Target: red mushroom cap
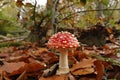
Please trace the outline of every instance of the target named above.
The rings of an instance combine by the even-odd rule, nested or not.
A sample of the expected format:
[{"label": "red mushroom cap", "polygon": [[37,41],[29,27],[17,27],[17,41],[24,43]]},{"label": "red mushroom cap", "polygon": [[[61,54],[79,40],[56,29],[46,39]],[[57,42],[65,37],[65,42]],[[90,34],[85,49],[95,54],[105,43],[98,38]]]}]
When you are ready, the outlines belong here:
[{"label": "red mushroom cap", "polygon": [[77,48],[79,45],[79,43],[76,37],[72,34],[66,31],[62,32],[64,31],[60,32],[58,32],[58,33],[53,35],[49,40],[47,44],[48,47],[53,49],[58,48]]}]

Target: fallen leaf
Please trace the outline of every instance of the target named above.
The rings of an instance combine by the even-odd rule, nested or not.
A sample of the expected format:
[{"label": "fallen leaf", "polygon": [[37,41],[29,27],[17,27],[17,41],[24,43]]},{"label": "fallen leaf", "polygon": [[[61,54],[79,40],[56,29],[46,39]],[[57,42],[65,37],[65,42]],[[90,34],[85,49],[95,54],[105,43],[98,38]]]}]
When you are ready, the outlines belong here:
[{"label": "fallen leaf", "polygon": [[103,48],[104,49],[118,49],[119,47],[119,46],[112,43],[108,43],[104,45]]},{"label": "fallen leaf", "polygon": [[111,34],[113,33],[112,29],[108,27],[105,27],[108,33]]},{"label": "fallen leaf", "polygon": [[107,50],[103,50],[99,51],[100,54],[110,57],[110,56],[115,55],[115,50],[113,49],[109,50],[111,49],[105,49]]},{"label": "fallen leaf", "polygon": [[1,80],[11,80],[8,76],[6,72],[4,71],[3,71],[1,76],[3,77],[0,79]]},{"label": "fallen leaf", "polygon": [[94,67],[93,69],[94,63],[92,63],[96,60],[94,59],[83,59],[82,61],[75,64],[73,66],[70,70],[73,75],[83,75],[90,74],[94,72]]},{"label": "fallen leaf", "polygon": [[44,69],[45,69],[46,65],[46,64],[37,60],[32,59],[34,58],[29,58],[29,63],[24,66],[26,68],[27,72],[31,72],[38,71]]},{"label": "fallen leaf", "polygon": [[[17,62],[17,63],[16,62],[13,63],[13,62],[12,63],[4,62],[4,65],[0,67],[1,70],[11,74],[11,75],[16,75],[16,74],[19,74],[22,73],[24,70],[25,63],[24,62]],[[20,69],[20,70],[19,69]],[[19,70],[19,71],[18,70]]]},{"label": "fallen leaf", "polygon": [[38,55],[43,52],[48,52],[48,49],[46,48],[37,48],[39,49],[35,51],[35,55]]},{"label": "fallen leaf", "polygon": [[83,75],[90,74],[94,72],[94,68],[88,67],[90,68],[82,68],[78,70],[72,72],[73,75]]},{"label": "fallen leaf", "polygon": [[44,62],[47,64],[51,64],[57,62],[58,62],[58,58],[54,53],[50,52],[43,52],[38,55],[43,59],[43,63]]},{"label": "fallen leaf", "polygon": [[5,58],[10,56],[10,54],[8,53],[0,53],[0,58]]},{"label": "fallen leaf", "polygon": [[68,80],[68,75],[66,74],[64,75],[55,75],[48,77],[42,77],[38,80]]},{"label": "fallen leaf", "polygon": [[97,71],[97,75],[96,79],[98,80],[102,80],[103,74],[104,76],[105,69],[104,64],[103,66],[102,61],[98,60],[97,59],[94,63],[96,67],[95,66],[96,73]]},{"label": "fallen leaf", "polygon": [[74,57],[79,61],[85,58],[87,58],[87,57],[86,53],[85,53],[81,51],[75,51],[74,53]]},{"label": "fallen leaf", "polygon": [[7,62],[20,62],[25,61],[23,62],[28,62],[28,60],[29,56],[24,54],[23,55],[17,56],[11,56],[6,59]]},{"label": "fallen leaf", "polygon": [[2,71],[6,71],[5,72],[9,73],[9,76],[20,74],[24,72],[26,70],[28,72],[33,72],[41,70],[45,68],[46,66],[46,64],[39,61],[33,59],[29,59],[29,63],[21,62],[10,62],[12,63],[5,62],[3,66],[0,67],[1,72]]}]

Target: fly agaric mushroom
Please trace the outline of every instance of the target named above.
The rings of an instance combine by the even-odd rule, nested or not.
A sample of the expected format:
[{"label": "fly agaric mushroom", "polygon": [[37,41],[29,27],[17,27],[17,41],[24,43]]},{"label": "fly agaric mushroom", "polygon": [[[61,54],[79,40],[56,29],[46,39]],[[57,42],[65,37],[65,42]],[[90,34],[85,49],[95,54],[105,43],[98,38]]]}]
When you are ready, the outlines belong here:
[{"label": "fly agaric mushroom", "polygon": [[55,34],[51,37],[50,38],[47,44],[47,46],[51,49],[56,49],[59,53],[60,51],[59,64],[59,69],[56,74],[59,75],[69,73],[68,57],[68,52],[70,49],[77,48],[79,45],[79,43],[76,37],[72,34],[66,31],[61,31],[63,32],[57,32],[59,33]]}]

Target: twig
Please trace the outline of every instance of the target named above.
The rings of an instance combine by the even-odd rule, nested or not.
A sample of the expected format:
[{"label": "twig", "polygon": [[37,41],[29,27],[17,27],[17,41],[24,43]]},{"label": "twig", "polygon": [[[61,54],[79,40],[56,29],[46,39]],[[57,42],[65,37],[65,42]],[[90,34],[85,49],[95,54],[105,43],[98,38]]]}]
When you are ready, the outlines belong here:
[{"label": "twig", "polygon": [[118,46],[120,46],[120,43],[116,41],[110,39],[111,42]]},{"label": "twig", "polygon": [[117,41],[114,37],[114,35],[112,33],[110,36],[109,34],[108,40],[109,40],[114,44],[120,47],[120,43],[118,42]]}]

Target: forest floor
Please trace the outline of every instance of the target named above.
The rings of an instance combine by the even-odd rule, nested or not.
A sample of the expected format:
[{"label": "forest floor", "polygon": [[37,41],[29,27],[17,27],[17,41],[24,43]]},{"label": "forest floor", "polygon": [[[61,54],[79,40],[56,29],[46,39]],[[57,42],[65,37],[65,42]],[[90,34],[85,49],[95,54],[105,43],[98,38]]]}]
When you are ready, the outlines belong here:
[{"label": "forest floor", "polygon": [[[76,31],[75,35],[81,43],[80,42],[81,46],[76,49],[77,50],[70,51],[68,56],[69,62],[70,71],[68,74],[62,75],[56,75],[56,71],[58,70],[59,54],[57,52],[53,51],[46,47],[47,46],[41,47],[37,46],[37,43],[33,43],[22,41],[22,45],[18,46],[1,47],[0,50],[0,80],[120,80],[120,44],[118,39],[119,31],[113,29],[95,26],[91,28],[86,30],[84,30]],[[70,32],[74,32],[72,30],[68,29],[66,29]]]}]

